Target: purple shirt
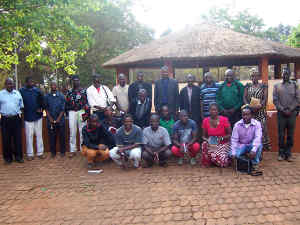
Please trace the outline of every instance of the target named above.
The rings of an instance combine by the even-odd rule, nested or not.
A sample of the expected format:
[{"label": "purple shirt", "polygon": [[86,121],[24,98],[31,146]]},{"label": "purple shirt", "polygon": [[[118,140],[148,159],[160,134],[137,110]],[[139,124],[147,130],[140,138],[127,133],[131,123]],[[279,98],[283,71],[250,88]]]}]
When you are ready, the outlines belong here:
[{"label": "purple shirt", "polygon": [[249,127],[247,128],[244,123],[243,119],[239,121],[234,125],[234,126],[231,138],[232,155],[236,155],[236,149],[239,149],[247,145],[253,144],[252,152],[256,152],[259,147],[262,143],[262,128],[260,122],[254,119],[251,119],[251,122]]}]

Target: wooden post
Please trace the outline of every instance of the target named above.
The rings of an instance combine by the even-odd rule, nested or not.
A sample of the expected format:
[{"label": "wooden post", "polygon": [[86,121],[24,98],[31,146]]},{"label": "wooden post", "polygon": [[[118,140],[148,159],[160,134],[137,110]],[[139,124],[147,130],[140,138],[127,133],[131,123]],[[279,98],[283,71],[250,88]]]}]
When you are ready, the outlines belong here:
[{"label": "wooden post", "polygon": [[294,70],[295,74],[295,79],[300,79],[300,61],[296,62],[295,61],[295,66]]},{"label": "wooden post", "polygon": [[279,63],[277,64],[275,64],[274,67],[274,79],[280,79],[281,77],[281,64]]},{"label": "wooden post", "polygon": [[116,84],[118,84],[118,75],[122,73],[126,76],[127,82],[128,84],[129,80],[129,68],[127,67],[117,67],[116,70]]},{"label": "wooden post", "polygon": [[264,84],[268,84],[268,58],[266,57],[262,57],[259,65],[261,72],[262,81]]},{"label": "wooden post", "polygon": [[170,60],[164,62],[165,64],[168,68],[168,76],[172,78],[175,78],[175,72],[172,61],[168,61]]}]

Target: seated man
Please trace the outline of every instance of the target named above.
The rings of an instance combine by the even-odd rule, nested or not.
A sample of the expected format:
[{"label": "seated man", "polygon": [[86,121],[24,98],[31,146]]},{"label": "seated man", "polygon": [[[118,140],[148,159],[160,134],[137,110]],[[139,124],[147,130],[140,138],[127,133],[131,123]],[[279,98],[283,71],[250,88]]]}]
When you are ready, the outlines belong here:
[{"label": "seated man", "polygon": [[87,157],[88,163],[88,168],[92,168],[94,166],[94,162],[99,161],[103,161],[109,158],[109,148],[112,148],[114,145],[114,141],[112,135],[108,132],[104,128],[98,121],[98,117],[96,114],[92,114],[89,118],[87,125],[84,126],[82,132],[83,138],[82,151],[82,155]]},{"label": "seated man", "polygon": [[164,127],[168,132],[170,136],[172,136],[172,132],[173,126],[175,122],[174,120],[169,113],[169,110],[167,105],[165,105],[161,107],[161,111],[160,126]]},{"label": "seated man", "polygon": [[112,134],[115,135],[118,128],[119,129],[121,127],[122,123],[121,124],[121,119],[119,118],[114,117],[113,112],[111,107],[107,107],[104,112],[104,114],[105,118],[101,121],[101,123],[107,131],[108,131]]},{"label": "seated man", "polygon": [[196,122],[188,118],[188,114],[185,110],[181,110],[179,114],[179,120],[174,124],[172,134],[173,132],[173,143],[174,145],[171,150],[175,156],[179,157],[178,165],[182,165],[183,164],[183,160],[184,154],[188,153],[191,158],[190,161],[191,165],[195,165],[196,164],[196,160],[195,158],[200,149],[200,145],[197,141],[197,126]]},{"label": "seated man", "polygon": [[247,106],[242,109],[242,120],[238,121],[234,126],[231,138],[231,148],[232,146],[231,155],[232,158],[240,158],[243,154],[250,158],[253,166],[253,173],[260,173],[258,165],[260,161],[260,157],[262,152],[262,128],[260,122],[252,118],[252,112],[250,107]]},{"label": "seated man", "polygon": [[142,129],[148,126],[149,126],[149,120],[151,113],[152,103],[149,98],[146,90],[144,89],[140,89],[138,93],[138,98],[134,101],[132,101],[132,103],[130,106],[130,112],[133,117],[134,123],[138,126],[142,128]]},{"label": "seated man", "polygon": [[150,126],[144,129],[143,132],[143,139],[144,149],[142,155],[143,161],[144,159],[147,163],[147,167],[151,167],[154,163],[155,159],[159,161],[159,165],[164,167],[168,166],[166,161],[172,154],[172,153],[169,149],[169,145],[170,147],[171,143],[170,137],[167,130],[159,125],[159,117],[157,114],[153,114],[150,118]]},{"label": "seated man", "polygon": [[131,115],[128,114],[124,116],[123,126],[117,130],[115,137],[117,147],[115,147],[109,152],[110,156],[115,162],[118,165],[124,168],[126,167],[126,162],[128,158],[134,161],[134,168],[138,168],[140,163],[141,157],[142,132],[141,128],[133,124],[133,119]]}]

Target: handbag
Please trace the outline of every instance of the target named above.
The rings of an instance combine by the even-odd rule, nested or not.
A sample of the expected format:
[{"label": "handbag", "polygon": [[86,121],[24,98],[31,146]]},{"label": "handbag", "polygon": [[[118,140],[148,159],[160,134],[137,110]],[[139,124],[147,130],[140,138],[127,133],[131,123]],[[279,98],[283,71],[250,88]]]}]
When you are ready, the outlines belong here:
[{"label": "handbag", "polygon": [[236,167],[237,171],[244,173],[246,173],[251,174],[252,170],[252,163],[250,159],[244,156],[239,157],[241,158],[237,158],[237,163]]},{"label": "handbag", "polygon": [[251,97],[250,106],[261,106],[260,99],[253,97]]}]

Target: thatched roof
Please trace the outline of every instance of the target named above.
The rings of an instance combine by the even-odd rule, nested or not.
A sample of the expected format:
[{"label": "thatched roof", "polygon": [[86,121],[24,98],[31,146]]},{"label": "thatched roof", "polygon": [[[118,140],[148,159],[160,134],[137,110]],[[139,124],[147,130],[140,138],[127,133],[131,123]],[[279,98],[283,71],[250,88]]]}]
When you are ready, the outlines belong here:
[{"label": "thatched roof", "polygon": [[185,66],[181,62],[194,61],[195,63],[208,62],[213,60],[215,64],[223,64],[221,60],[234,63],[237,60],[243,60],[238,62],[241,64],[247,64],[256,63],[256,59],[261,56],[269,56],[271,60],[287,59],[288,60],[300,58],[300,50],[286,46],[277,42],[269,41],[249,35],[241,33],[228,29],[209,24],[202,24],[189,27],[187,27],[182,31],[174,33],[138,47],[124,53],[114,58],[103,64],[104,67],[128,66],[131,67],[159,65],[166,60],[171,60],[178,63],[178,65]]}]

